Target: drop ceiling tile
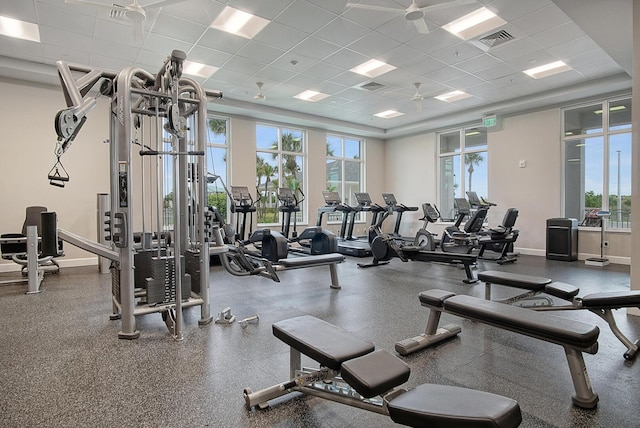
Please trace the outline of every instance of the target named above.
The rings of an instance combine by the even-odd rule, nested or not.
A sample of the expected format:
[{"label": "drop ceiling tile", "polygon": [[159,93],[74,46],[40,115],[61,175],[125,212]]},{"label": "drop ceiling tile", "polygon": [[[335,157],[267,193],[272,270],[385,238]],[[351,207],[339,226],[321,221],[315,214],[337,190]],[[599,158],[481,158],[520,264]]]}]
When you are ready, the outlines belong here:
[{"label": "drop ceiling tile", "polygon": [[391,40],[376,32],[371,32],[347,46],[348,48],[367,56],[374,58],[384,52],[402,48],[402,45],[398,42]]},{"label": "drop ceiling tile", "polygon": [[249,74],[222,68],[215,72],[211,79],[213,84],[219,81],[219,82],[237,85],[241,84],[247,81],[252,81],[254,82],[261,79],[255,79],[255,77]]},{"label": "drop ceiling tile", "polygon": [[119,58],[110,57],[96,54],[92,53],[90,58],[90,62],[88,65],[98,68],[98,69],[109,70],[117,72],[131,66],[133,62]]},{"label": "drop ceiling tile", "polygon": [[497,0],[487,5],[487,8],[494,12],[503,19],[507,21],[512,21],[531,13],[539,9],[552,4],[551,0],[520,1],[506,0]]},{"label": "drop ceiling tile", "polygon": [[415,80],[416,75],[403,69],[398,68],[376,78],[375,81],[390,86],[394,85],[398,86],[407,85],[412,85]]},{"label": "drop ceiling tile", "polygon": [[323,61],[329,64],[348,70],[369,60],[370,58],[359,53],[352,51],[348,49],[341,49],[335,53],[325,58]]},{"label": "drop ceiling tile", "polygon": [[434,52],[447,48],[460,43],[460,39],[449,32],[440,28],[435,28],[427,34],[419,36],[407,42],[406,45],[420,51],[428,54]]},{"label": "drop ceiling tile", "polygon": [[540,50],[535,52],[531,52],[525,55],[518,57],[513,58],[509,60],[509,65],[514,68],[521,71],[553,62],[557,61],[558,58],[546,50]]},{"label": "drop ceiling tile", "polygon": [[588,78],[597,78],[605,76],[617,74],[621,72],[622,70],[618,64],[611,60],[602,60],[604,61],[594,62],[590,63],[581,67],[579,71],[583,75]]},{"label": "drop ceiling tile", "polygon": [[[162,53],[141,49],[135,61],[135,65],[140,67],[148,71],[153,73],[157,72],[164,62],[170,53],[171,52]],[[188,55],[187,59],[191,59]]]},{"label": "drop ceiling tile", "polygon": [[406,20],[403,15],[391,20],[384,24],[376,28],[376,31],[401,43],[407,43],[420,36],[414,24]]},{"label": "drop ceiling tile", "polygon": [[417,75],[425,75],[448,66],[444,63],[426,54],[421,56],[416,57],[415,61],[411,63],[402,66],[403,69]]},{"label": "drop ceiling tile", "polygon": [[164,54],[165,56],[170,54],[172,50],[176,49],[180,50],[184,52],[189,52],[192,45],[187,43],[171,39],[155,34],[147,35],[143,44],[143,48],[150,51]]},{"label": "drop ceiling tile", "polygon": [[530,81],[532,78],[524,73],[520,72],[516,72],[490,81],[491,84],[495,87],[502,88],[506,88],[512,86],[517,85],[521,83]]},{"label": "drop ceiling tile", "polygon": [[67,31],[63,29],[46,26],[41,26],[39,27],[41,41],[51,45],[65,46],[69,50],[77,50],[85,52],[90,52],[92,47],[92,39],[87,37],[78,35],[78,34]]},{"label": "drop ceiling tile", "polygon": [[252,75],[256,74],[265,68],[266,64],[256,61],[255,61],[235,55],[230,58],[224,65],[225,69],[229,70],[242,72],[246,74]]},{"label": "drop ceiling tile", "polygon": [[550,52],[560,59],[570,58],[575,55],[584,52],[600,50],[599,46],[589,38],[585,36],[585,37],[580,38],[569,41],[556,46],[549,48],[549,52]]},{"label": "drop ceiling tile", "polygon": [[453,87],[457,88],[467,93],[470,88],[474,86],[485,82],[484,80],[470,74],[467,74],[460,77],[447,81],[446,84]]},{"label": "drop ceiling tile", "polygon": [[337,76],[333,77],[330,81],[333,83],[347,87],[353,87],[367,82],[376,81],[376,79],[371,79],[365,76],[362,76],[358,74],[347,71]]},{"label": "drop ceiling tile", "polygon": [[53,62],[60,60],[77,64],[88,64],[90,59],[90,55],[89,51],[83,52],[76,50],[70,50],[58,45],[51,45],[42,43],[41,46],[42,57],[49,62],[55,63]]},{"label": "drop ceiling tile", "polygon": [[300,54],[320,60],[336,52],[341,49],[338,45],[310,36],[305,39],[293,48],[292,47],[291,52]]},{"label": "drop ceiling tile", "polygon": [[237,51],[237,55],[258,61],[268,64],[274,61],[283,55],[286,51],[282,49],[253,40],[249,40],[242,48]]},{"label": "drop ceiling tile", "polygon": [[334,13],[339,14],[343,12],[345,9],[346,0],[308,0],[309,2],[326,9]]},{"label": "drop ceiling tile", "polygon": [[457,44],[432,53],[429,55],[447,64],[454,65],[460,62],[475,58],[485,53],[482,50],[466,42],[461,42]]},{"label": "drop ceiling tile", "polygon": [[291,27],[275,22],[271,22],[259,33],[255,36],[253,40],[263,43],[267,45],[286,50],[290,49],[299,43],[307,37],[306,33]]},{"label": "drop ceiling tile", "polygon": [[513,21],[513,25],[519,28],[528,35],[531,36],[553,28],[569,22],[570,20],[565,13],[560,10],[556,5],[549,5],[538,9],[524,16]]},{"label": "drop ceiling tile", "polygon": [[101,8],[99,8],[89,4],[84,4],[80,3],[74,4],[63,2],[60,0],[37,0],[37,5],[42,4],[47,4],[63,8],[71,14],[78,14],[86,16],[96,17],[101,16],[108,16],[108,12],[104,14],[105,11]]},{"label": "drop ceiling tile", "polygon": [[305,55],[293,53],[294,52],[289,51],[270,63],[270,65],[281,68],[289,70],[296,73],[300,73],[319,62],[316,59],[305,56]]},{"label": "drop ceiling tile", "polygon": [[270,0],[266,1],[244,0],[228,0],[228,5],[237,9],[271,20],[273,20],[280,12],[291,4],[294,0]]},{"label": "drop ceiling tile", "polygon": [[469,73],[475,73],[475,72],[493,67],[500,66],[505,63],[503,61],[495,57],[490,54],[485,54],[456,64],[456,67],[460,69]]},{"label": "drop ceiling tile", "polygon": [[267,66],[259,72],[256,76],[262,79],[269,79],[278,82],[283,82],[287,80],[297,74],[295,72],[281,68],[272,66]]},{"label": "drop ceiling tile", "polygon": [[4,1],[0,3],[0,15],[27,22],[36,23],[38,22],[39,11],[43,8],[51,7],[48,4],[44,3],[29,1],[12,1],[14,2]]},{"label": "drop ceiling tile", "polygon": [[469,74],[457,68],[450,67],[434,70],[424,75],[432,80],[440,83],[444,83],[448,85],[448,82],[455,79],[461,78]]},{"label": "drop ceiling tile", "polygon": [[[38,25],[64,29],[70,32],[86,36],[93,36],[96,23],[95,17],[86,16],[78,17],[77,15],[68,13],[67,9],[44,3],[38,3],[38,14],[39,18]],[[21,4],[25,4],[30,3],[22,1]]]},{"label": "drop ceiling tile", "polygon": [[490,50],[490,54],[508,63],[512,59],[524,56],[531,53],[536,52],[541,50],[541,46],[532,39],[528,37],[526,37],[495,47]]},{"label": "drop ceiling tile", "polygon": [[[103,57],[112,57],[127,62],[131,65],[135,61],[139,51],[139,48],[117,43],[110,41],[95,38],[93,41],[92,52],[100,52]],[[168,55],[171,52],[167,52]]]},{"label": "drop ceiling tile", "polygon": [[160,13],[153,25],[151,29],[152,33],[169,38],[193,44],[201,37],[203,33],[207,30],[208,26],[202,25],[173,16],[168,14]]},{"label": "drop ceiling tile", "polygon": [[337,15],[313,4],[304,0],[297,0],[274,19],[274,21],[296,29],[308,34],[312,34],[335,19]]},{"label": "drop ceiling tile", "polygon": [[405,45],[401,45],[377,55],[377,59],[398,67],[404,67],[415,63],[417,59],[424,58],[426,57],[426,55],[416,50]]},{"label": "drop ceiling tile", "polygon": [[248,39],[235,35],[230,34],[213,28],[208,28],[199,42],[199,46],[234,54],[248,43]]},{"label": "drop ceiling tile", "polygon": [[480,78],[486,81],[490,81],[513,74],[521,71],[511,67],[507,62],[503,62],[496,65],[476,72],[475,75]]},{"label": "drop ceiling tile", "polygon": [[[374,29],[395,18],[397,15],[386,12],[354,8],[346,8],[342,15],[347,19],[370,29]],[[382,6],[391,7],[387,4],[379,4]],[[373,4],[372,2],[367,4]]]},{"label": "drop ceiling tile", "polygon": [[354,22],[345,19],[341,17],[338,17],[316,32],[314,36],[326,41],[333,43],[340,46],[345,46],[363,37],[368,31],[366,28]]},{"label": "drop ceiling tile", "polygon": [[313,90],[318,90],[317,88],[326,80],[305,74],[298,73],[292,77],[286,80],[285,83],[302,88]]},{"label": "drop ceiling tile", "polygon": [[549,48],[585,36],[584,31],[577,25],[573,22],[568,22],[566,23],[535,34],[536,35],[531,36],[533,40],[540,44],[543,48]]},{"label": "drop ceiling tile", "polygon": [[40,43],[3,36],[0,36],[0,55],[15,58],[22,59],[30,61],[41,62],[43,58],[42,53],[42,47]]},{"label": "drop ceiling tile", "polygon": [[193,61],[217,67],[221,67],[230,59],[232,55],[228,53],[202,47],[196,46],[189,51],[187,55],[187,59]]},{"label": "drop ceiling tile", "polygon": [[[134,30],[132,25],[124,20],[106,19],[99,18],[95,20],[95,25],[93,37],[105,40],[112,40],[118,43],[125,44],[132,46],[141,46],[144,42],[144,40],[135,40]],[[145,39],[148,35],[148,26],[146,26],[144,31]],[[145,25],[150,24],[145,21]]]},{"label": "drop ceiling tile", "polygon": [[160,9],[163,14],[167,14],[198,24],[208,27],[224,8],[224,4],[218,2],[207,0],[188,0],[188,4],[184,3],[180,3],[164,6]]},{"label": "drop ceiling tile", "polygon": [[613,64],[617,64],[611,58],[608,54],[600,49],[595,49],[597,50],[585,51],[568,59],[567,64],[576,69],[581,69],[585,66],[594,63],[605,61],[609,61]]},{"label": "drop ceiling tile", "polygon": [[319,61],[304,70],[304,73],[327,80],[339,75],[345,71],[343,69],[323,62]]}]

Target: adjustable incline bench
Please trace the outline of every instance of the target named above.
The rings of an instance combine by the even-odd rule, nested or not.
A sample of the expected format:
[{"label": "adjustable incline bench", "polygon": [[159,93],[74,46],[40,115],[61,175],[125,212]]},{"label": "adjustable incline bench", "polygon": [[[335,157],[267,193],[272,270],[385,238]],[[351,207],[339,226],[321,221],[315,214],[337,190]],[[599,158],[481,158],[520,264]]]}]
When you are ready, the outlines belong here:
[{"label": "adjustable incline bench", "polygon": [[[274,323],[272,327],[275,336],[290,346],[290,380],[256,392],[245,388],[244,395],[247,408],[257,407],[262,409],[268,407],[268,401],[295,391],[390,416],[394,422],[411,427],[456,428],[488,427],[496,428],[517,427],[523,418],[517,402],[509,398],[481,391],[444,385],[424,384],[408,391],[397,387],[408,380],[410,373],[409,366],[386,350],[375,350],[374,344],[364,340],[343,329],[311,316],[302,316]],[[301,358],[302,353],[320,364],[318,369],[301,368]]]},{"label": "adjustable incline bench", "polygon": [[[637,354],[640,344],[640,339],[633,342],[620,331],[611,310],[630,307],[640,307],[640,290],[625,291],[594,293],[578,298],[579,289],[573,285],[554,281],[548,278],[518,274],[509,272],[493,271],[478,272],[478,279],[485,282],[485,299],[491,300],[491,284],[529,290],[523,294],[501,301],[503,303],[516,304],[523,307],[540,311],[579,310],[585,309],[596,314],[606,321],[614,335],[627,347],[627,351],[622,356],[627,360],[633,360]],[[553,299],[547,296],[553,296],[569,302],[571,304],[555,305]]]},{"label": "adjustable incline bench", "polygon": [[596,407],[599,396],[592,391],[582,353],[597,354],[599,327],[572,320],[544,314],[527,309],[465,295],[457,295],[447,291],[433,289],[419,293],[420,305],[430,308],[430,312],[424,334],[398,342],[395,346],[396,351],[402,355],[407,355],[455,336],[461,329],[454,325],[448,325],[438,330],[439,317],[444,312],[542,340],[560,345],[564,348],[575,391],[572,400],[574,405],[588,409]]}]

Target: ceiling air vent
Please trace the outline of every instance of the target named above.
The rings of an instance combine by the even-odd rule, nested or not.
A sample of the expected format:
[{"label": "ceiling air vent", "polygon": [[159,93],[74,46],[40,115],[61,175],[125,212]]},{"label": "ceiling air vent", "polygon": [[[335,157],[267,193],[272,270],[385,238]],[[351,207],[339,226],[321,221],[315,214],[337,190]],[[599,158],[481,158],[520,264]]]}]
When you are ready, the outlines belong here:
[{"label": "ceiling air vent", "polygon": [[479,39],[475,41],[485,46],[483,49],[488,50],[495,47],[508,42],[515,39],[512,35],[503,30],[501,30],[495,33],[490,34]]},{"label": "ceiling air vent", "polygon": [[355,86],[355,88],[368,91],[376,91],[381,89],[385,87],[385,85],[375,82],[371,81],[369,82],[365,82],[361,84]]}]

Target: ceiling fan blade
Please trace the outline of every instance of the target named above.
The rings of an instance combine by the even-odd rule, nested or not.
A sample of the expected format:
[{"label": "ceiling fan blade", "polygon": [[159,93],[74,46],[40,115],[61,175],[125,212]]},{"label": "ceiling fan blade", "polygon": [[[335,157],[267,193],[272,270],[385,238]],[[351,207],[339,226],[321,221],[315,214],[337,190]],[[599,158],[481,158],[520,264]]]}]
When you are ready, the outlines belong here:
[{"label": "ceiling fan blade", "polygon": [[423,12],[427,13],[434,11],[441,10],[453,7],[460,6],[468,4],[476,3],[476,0],[452,0],[454,1],[449,1],[433,5],[420,8]]},{"label": "ceiling fan blade", "polygon": [[414,107],[417,112],[421,112],[422,110],[422,97],[418,98],[415,98],[414,101]]},{"label": "ceiling fan blade", "polygon": [[141,41],[143,39],[144,35],[143,21],[142,21],[133,22],[134,39],[137,41]]},{"label": "ceiling fan blade", "polygon": [[158,8],[175,4],[181,3],[187,1],[185,0],[162,0],[153,2],[150,3],[142,6],[146,9],[153,8]]},{"label": "ceiling fan blade", "polygon": [[429,30],[427,25],[424,19],[417,19],[412,21],[420,34],[425,34],[429,33]]},{"label": "ceiling fan blade", "polygon": [[88,0],[65,0],[65,3],[72,4],[81,4],[94,6],[110,10],[122,10],[125,8],[123,7],[116,7],[112,4],[108,4],[100,3]]},{"label": "ceiling fan blade", "polygon": [[404,13],[405,11],[406,10],[396,8],[392,8],[380,6],[352,3],[348,3],[347,2],[346,7],[362,9],[378,11],[392,12],[399,13]]}]

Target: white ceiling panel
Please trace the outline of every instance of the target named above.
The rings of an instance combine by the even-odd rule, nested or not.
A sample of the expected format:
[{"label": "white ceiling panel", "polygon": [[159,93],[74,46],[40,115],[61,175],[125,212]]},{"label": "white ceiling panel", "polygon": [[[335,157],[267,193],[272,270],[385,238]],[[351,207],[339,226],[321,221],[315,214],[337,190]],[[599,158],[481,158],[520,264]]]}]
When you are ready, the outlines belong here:
[{"label": "white ceiling panel", "polygon": [[[41,44],[0,37],[0,56],[10,64],[24,62],[24,78],[49,83],[55,74],[54,61],[61,59],[116,71],[134,64],[155,73],[172,50],[184,50],[188,59],[220,68],[210,79],[196,78],[205,88],[223,90],[226,99],[211,104],[213,110],[256,117],[278,118],[283,123],[299,120],[299,112],[309,114],[303,123],[315,120],[316,126],[322,126],[326,118],[342,121],[341,129],[385,129],[383,138],[406,132],[418,132],[423,123],[455,123],[456,112],[467,119],[474,110],[480,115],[487,107],[500,112],[500,105],[511,115],[513,108],[526,109],[528,104],[539,108],[546,98],[555,103],[631,88],[631,79],[612,57],[627,64],[630,54],[630,27],[607,32],[597,28],[600,18],[595,11],[589,21],[589,10],[562,0],[562,10],[555,4],[560,0],[479,0],[475,3],[426,13],[429,34],[419,34],[413,23],[406,20],[402,12],[413,0],[350,0],[399,9],[399,13],[345,8],[347,0],[189,0],[160,8],[147,7],[144,39],[135,40],[131,23],[126,19],[109,19],[107,11],[94,5],[66,3],[62,0],[0,1],[0,14],[36,23],[40,27]],[[440,26],[484,4],[508,22],[497,30],[506,30],[515,40],[483,50],[444,31]],[[208,27],[214,18],[228,5],[272,21],[251,40]],[[520,71],[556,59],[562,59],[575,70],[535,81]],[[353,73],[348,70],[372,58],[387,62],[399,68],[373,79]],[[475,96],[455,103],[444,103],[430,98],[452,89],[462,89]],[[318,103],[301,102],[290,97],[306,89],[316,89],[331,95]],[[373,119],[372,113],[391,108],[403,111],[406,115],[391,120]],[[412,100],[415,82],[421,82],[420,93],[424,98],[422,111],[416,111]],[[384,89],[369,92],[355,87],[372,81],[384,85]],[[254,98],[258,81],[264,82],[263,91],[267,99],[259,103]],[[0,68],[0,73],[15,78],[14,66]],[[617,17],[629,10],[616,10],[616,2],[607,10]],[[552,91],[570,87],[565,97],[554,97]],[[441,0],[419,0],[420,5],[433,4]],[[622,26],[631,26],[625,19],[615,19]],[[34,63],[52,71],[44,74]],[[118,0],[119,4],[127,5],[133,0]],[[286,116],[286,108],[293,111],[291,119]],[[143,6],[155,0],[140,0]]]}]

